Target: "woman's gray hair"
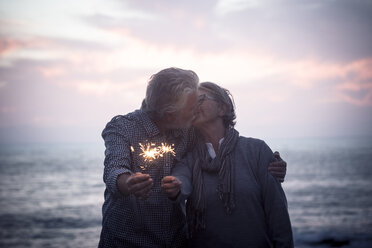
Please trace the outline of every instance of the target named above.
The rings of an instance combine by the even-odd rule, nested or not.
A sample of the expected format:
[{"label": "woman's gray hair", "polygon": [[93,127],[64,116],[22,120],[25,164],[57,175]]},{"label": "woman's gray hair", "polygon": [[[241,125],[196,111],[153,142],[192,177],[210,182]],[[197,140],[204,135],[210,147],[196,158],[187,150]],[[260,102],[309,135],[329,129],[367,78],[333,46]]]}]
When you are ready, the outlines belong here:
[{"label": "woman's gray hair", "polygon": [[149,114],[152,119],[159,119],[163,117],[166,112],[177,112],[186,104],[187,96],[188,94],[197,90],[199,79],[196,73],[190,70],[185,70],[178,68],[173,67],[162,70],[151,76],[147,86],[146,95],[142,109]]},{"label": "woman's gray hair", "polygon": [[227,107],[225,115],[223,116],[223,120],[225,127],[234,127],[236,123],[235,105],[233,97],[229,90],[226,89],[221,87],[214,83],[210,82],[202,82],[204,83],[200,83],[199,88],[200,89],[208,92],[211,97],[219,103],[224,105]]}]

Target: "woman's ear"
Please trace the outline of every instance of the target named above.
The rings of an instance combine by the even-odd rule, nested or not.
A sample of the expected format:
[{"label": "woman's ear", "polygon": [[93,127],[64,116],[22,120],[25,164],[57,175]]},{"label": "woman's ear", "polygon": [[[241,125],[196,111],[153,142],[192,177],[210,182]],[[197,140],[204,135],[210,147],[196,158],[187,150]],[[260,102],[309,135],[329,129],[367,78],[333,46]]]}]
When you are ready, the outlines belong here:
[{"label": "woman's ear", "polygon": [[227,107],[228,109],[227,105],[223,104],[221,104],[217,107],[219,108],[218,115],[221,117],[225,115],[227,111]]}]

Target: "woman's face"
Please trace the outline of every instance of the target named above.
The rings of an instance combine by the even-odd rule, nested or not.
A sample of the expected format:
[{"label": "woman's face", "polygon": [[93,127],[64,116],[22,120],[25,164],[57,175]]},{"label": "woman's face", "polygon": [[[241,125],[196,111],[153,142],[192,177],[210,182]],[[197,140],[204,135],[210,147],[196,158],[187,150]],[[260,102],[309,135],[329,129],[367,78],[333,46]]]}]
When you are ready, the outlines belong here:
[{"label": "woman's face", "polygon": [[223,112],[220,104],[216,101],[211,94],[204,90],[200,89],[198,91],[198,104],[196,108],[195,114],[195,118],[193,122],[193,126],[197,127],[205,126],[213,122],[222,117],[224,113]]}]

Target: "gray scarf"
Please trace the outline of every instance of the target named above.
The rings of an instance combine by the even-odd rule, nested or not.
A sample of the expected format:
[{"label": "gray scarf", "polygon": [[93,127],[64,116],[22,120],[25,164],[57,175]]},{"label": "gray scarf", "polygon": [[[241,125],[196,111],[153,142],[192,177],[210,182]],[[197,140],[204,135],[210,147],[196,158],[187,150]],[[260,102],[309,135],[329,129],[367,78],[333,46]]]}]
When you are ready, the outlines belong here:
[{"label": "gray scarf", "polygon": [[195,162],[192,171],[192,178],[193,192],[187,202],[187,217],[190,234],[192,236],[195,231],[205,228],[205,222],[204,217],[207,206],[206,205],[204,189],[204,184],[202,175],[202,171],[213,173],[218,173],[218,184],[217,189],[220,199],[224,205],[227,214],[231,214],[235,206],[234,193],[234,175],[233,158],[232,153],[238,140],[239,134],[234,128],[227,128],[225,137],[214,159],[210,161],[210,157],[207,151],[206,145],[201,141],[199,141],[197,146],[193,151],[193,158]]}]

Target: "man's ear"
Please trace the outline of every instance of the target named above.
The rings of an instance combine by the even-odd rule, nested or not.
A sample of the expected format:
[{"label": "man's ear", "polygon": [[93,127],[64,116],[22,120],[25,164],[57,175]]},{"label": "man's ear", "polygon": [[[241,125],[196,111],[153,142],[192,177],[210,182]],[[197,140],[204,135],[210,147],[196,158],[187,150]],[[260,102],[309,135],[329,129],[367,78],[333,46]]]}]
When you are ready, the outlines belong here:
[{"label": "man's ear", "polygon": [[172,112],[165,112],[164,115],[164,121],[167,123],[173,123],[175,119],[176,115]]}]

